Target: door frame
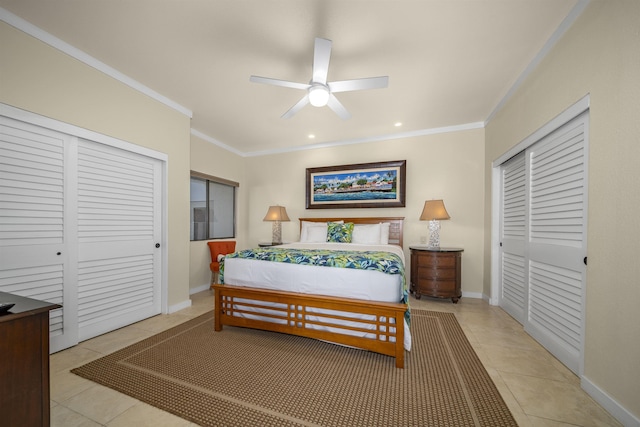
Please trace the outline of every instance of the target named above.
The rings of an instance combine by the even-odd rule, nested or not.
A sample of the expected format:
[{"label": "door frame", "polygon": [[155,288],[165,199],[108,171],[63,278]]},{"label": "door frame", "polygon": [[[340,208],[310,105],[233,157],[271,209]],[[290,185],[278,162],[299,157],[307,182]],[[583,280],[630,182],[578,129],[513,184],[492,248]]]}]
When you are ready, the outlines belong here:
[{"label": "door frame", "polygon": [[139,145],[60,121],[2,103],[0,103],[0,115],[13,119],[76,137],[81,138],[152,158],[161,161],[160,173],[162,221],[161,226],[161,260],[162,264],[160,289],[161,307],[161,314],[169,314],[168,297],[168,203],[168,155]]}]

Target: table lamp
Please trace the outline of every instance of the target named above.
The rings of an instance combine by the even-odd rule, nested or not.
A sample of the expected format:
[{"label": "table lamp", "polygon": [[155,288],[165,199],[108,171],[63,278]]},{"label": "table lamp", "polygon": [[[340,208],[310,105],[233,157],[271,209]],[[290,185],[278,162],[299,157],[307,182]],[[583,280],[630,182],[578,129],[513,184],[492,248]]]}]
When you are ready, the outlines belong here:
[{"label": "table lamp", "polygon": [[440,220],[448,220],[450,217],[444,205],[443,200],[426,200],[424,206],[420,219],[421,220],[429,220],[429,233],[428,248],[439,248],[440,246],[439,234],[440,230]]},{"label": "table lamp", "polygon": [[282,244],[281,229],[281,221],[290,221],[286,211],[285,207],[277,205],[275,206],[270,206],[266,215],[262,221],[272,221],[272,244]]}]

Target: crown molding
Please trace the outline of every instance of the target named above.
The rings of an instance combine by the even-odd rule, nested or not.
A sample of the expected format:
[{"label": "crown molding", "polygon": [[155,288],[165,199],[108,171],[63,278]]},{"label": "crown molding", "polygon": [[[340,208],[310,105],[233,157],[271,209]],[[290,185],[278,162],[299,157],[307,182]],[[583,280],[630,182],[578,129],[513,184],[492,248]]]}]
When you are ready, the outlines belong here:
[{"label": "crown molding", "polygon": [[244,153],[244,156],[251,157],[268,155],[325,148],[375,142],[401,139],[429,135],[455,132],[476,129],[484,128],[484,122],[474,122],[472,123],[436,128],[418,130],[399,133],[387,134],[366,137],[335,141],[331,141],[308,145],[269,150]]},{"label": "crown molding", "polygon": [[578,0],[578,2],[571,11],[554,32],[542,48],[520,75],[504,96],[493,109],[483,124],[486,126],[515,93],[548,53],[562,37],[589,4],[590,0]]},{"label": "crown molding", "polygon": [[242,157],[246,157],[246,153],[244,153],[228,145],[193,128],[191,128],[191,134],[199,138],[217,146],[233,153]]},{"label": "crown molding", "polygon": [[0,20],[17,29],[56,49],[89,66],[113,78],[137,91],[142,93],[183,114],[190,118],[194,117],[192,111],[153,90],[82,51],[59,39],[32,24],[4,9],[0,7]]}]

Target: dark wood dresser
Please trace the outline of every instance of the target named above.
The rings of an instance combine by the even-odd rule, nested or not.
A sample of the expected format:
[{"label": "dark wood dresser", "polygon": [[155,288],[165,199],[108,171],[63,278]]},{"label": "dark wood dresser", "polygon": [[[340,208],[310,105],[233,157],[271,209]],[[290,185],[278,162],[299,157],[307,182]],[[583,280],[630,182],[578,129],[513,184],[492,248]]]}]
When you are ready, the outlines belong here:
[{"label": "dark wood dresser", "polygon": [[461,256],[464,249],[456,248],[430,248],[426,246],[411,246],[411,277],[410,290],[417,299],[420,299],[422,295],[441,298],[451,298],[453,303],[457,303],[461,295]]},{"label": "dark wood dresser", "polygon": [[0,302],[16,303],[8,312],[0,315],[0,424],[8,426],[50,426],[49,352],[49,311],[60,307],[59,305],[6,293],[0,291]]}]

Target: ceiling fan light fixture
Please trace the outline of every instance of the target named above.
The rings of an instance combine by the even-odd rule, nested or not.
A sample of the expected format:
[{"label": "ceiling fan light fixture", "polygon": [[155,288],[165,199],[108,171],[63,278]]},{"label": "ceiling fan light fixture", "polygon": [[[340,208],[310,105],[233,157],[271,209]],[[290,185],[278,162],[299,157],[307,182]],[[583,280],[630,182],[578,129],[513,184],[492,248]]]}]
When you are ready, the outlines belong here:
[{"label": "ceiling fan light fixture", "polygon": [[383,88],[388,86],[388,76],[373,77],[339,81],[327,82],[327,77],[332,45],[331,39],[315,38],[312,74],[312,80],[306,84],[251,75],[250,81],[253,82],[304,90],[308,91],[302,98],[281,116],[284,119],[289,119],[308,104],[317,107],[327,106],[343,120],[348,120],[352,116],[336,97],[335,93]]},{"label": "ceiling fan light fixture", "polygon": [[308,91],[309,103],[316,107],[321,107],[326,106],[329,100],[330,94],[328,88],[325,86],[317,84],[319,85],[314,85],[310,87]]}]

